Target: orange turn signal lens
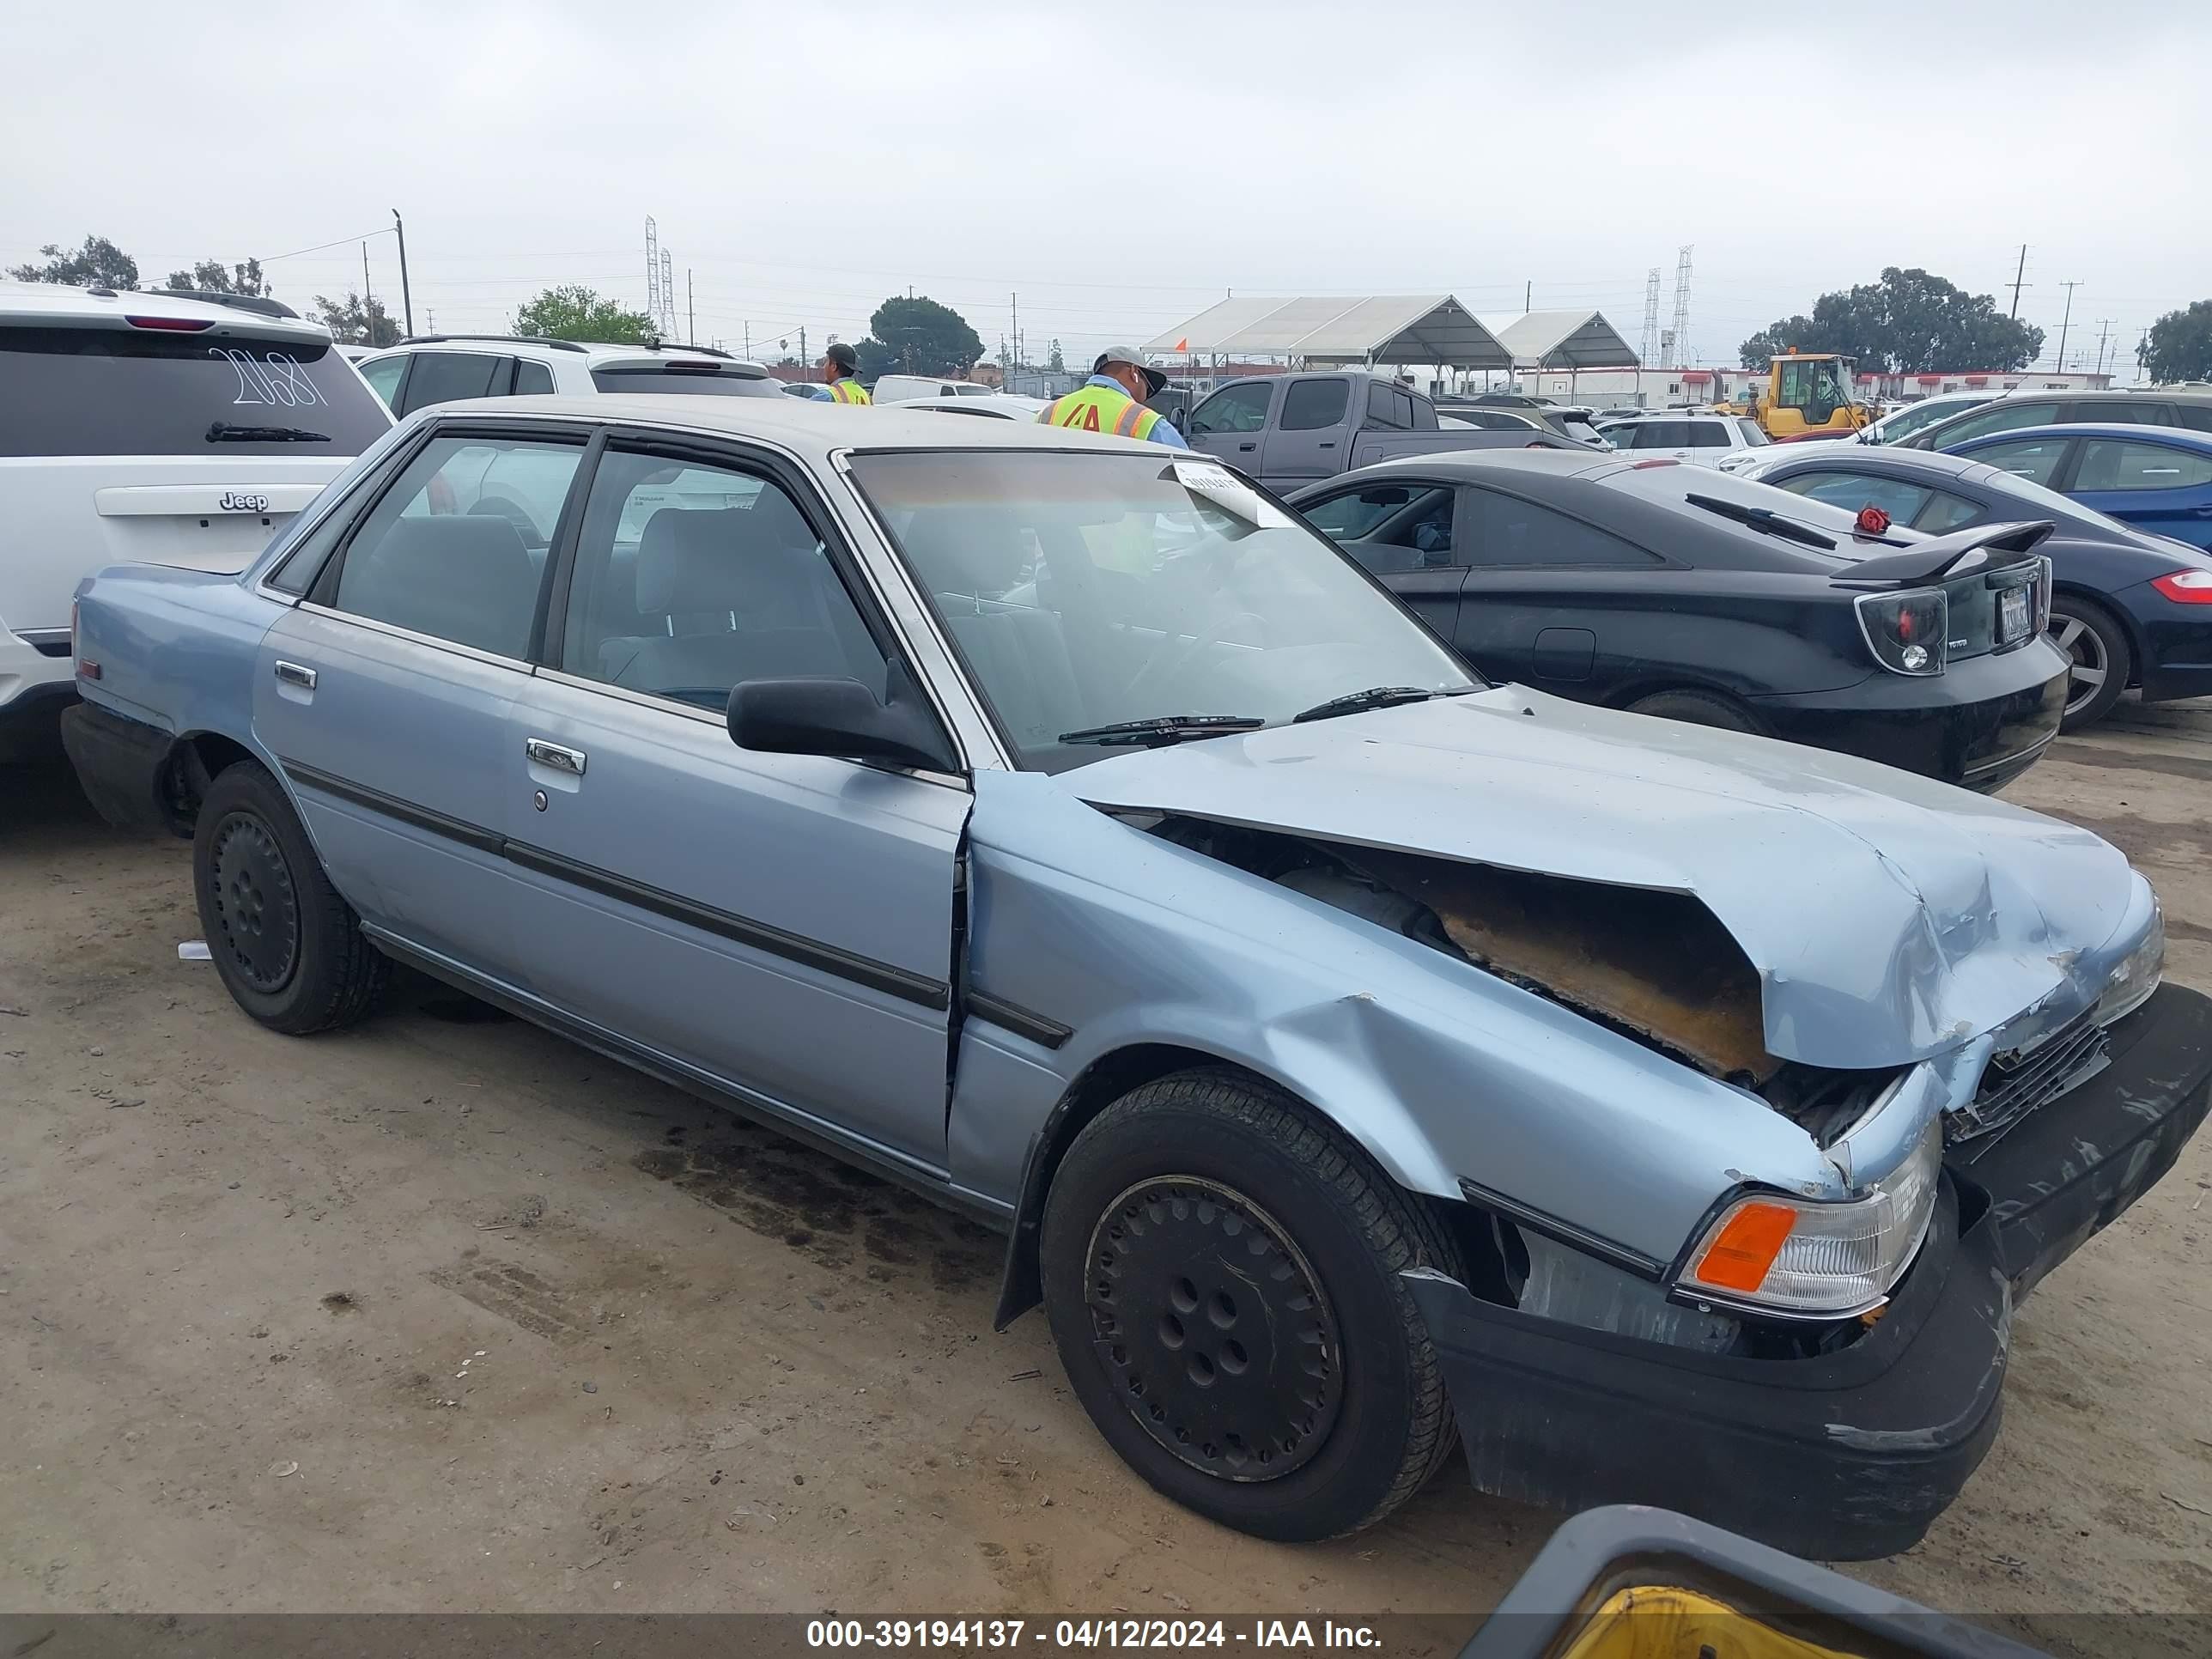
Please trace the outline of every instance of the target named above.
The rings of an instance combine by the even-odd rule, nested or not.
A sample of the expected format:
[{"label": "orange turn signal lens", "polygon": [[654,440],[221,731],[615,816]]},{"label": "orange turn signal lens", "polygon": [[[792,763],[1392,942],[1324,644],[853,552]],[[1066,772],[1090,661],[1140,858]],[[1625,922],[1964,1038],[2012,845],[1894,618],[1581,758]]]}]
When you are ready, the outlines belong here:
[{"label": "orange turn signal lens", "polygon": [[1786,1206],[1748,1200],[1737,1208],[1699,1258],[1692,1273],[1694,1280],[1716,1288],[1750,1293],[1758,1291],[1797,1221],[1796,1211]]}]

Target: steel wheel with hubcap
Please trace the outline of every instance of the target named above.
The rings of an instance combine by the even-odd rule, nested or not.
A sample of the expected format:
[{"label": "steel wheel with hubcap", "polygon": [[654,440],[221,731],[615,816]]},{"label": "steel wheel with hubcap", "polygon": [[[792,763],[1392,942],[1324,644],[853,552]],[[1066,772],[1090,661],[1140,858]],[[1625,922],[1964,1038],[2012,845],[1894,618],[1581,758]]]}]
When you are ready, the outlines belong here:
[{"label": "steel wheel with hubcap", "polygon": [[255,992],[266,995],[280,991],[291,976],[297,962],[298,922],[295,888],[281,847],[266,824],[251,815],[234,813],[226,816],[215,831],[213,894],[220,937],[210,937],[210,949],[225,951],[237,972]]},{"label": "steel wheel with hubcap", "polygon": [[1177,1072],[1133,1090],[1105,1108],[1077,1134],[1049,1179],[1039,1244],[1040,1280],[1056,1345],[1075,1392],[1103,1437],[1151,1485],[1182,1504],[1238,1529],[1277,1540],[1310,1540],[1354,1531],[1386,1516],[1446,1463],[1456,1442],[1436,1351],[1401,1275],[1417,1266],[1460,1276],[1459,1253],[1429,1204],[1398,1187],[1332,1121],[1271,1085],[1228,1068]]},{"label": "steel wheel with hubcap", "polygon": [[2069,659],[2069,667],[2063,730],[2076,731],[2102,718],[2119,698],[2132,676],[2133,653],[2128,636],[2117,618],[2100,605],[2069,592],[2053,597],[2047,636]]}]

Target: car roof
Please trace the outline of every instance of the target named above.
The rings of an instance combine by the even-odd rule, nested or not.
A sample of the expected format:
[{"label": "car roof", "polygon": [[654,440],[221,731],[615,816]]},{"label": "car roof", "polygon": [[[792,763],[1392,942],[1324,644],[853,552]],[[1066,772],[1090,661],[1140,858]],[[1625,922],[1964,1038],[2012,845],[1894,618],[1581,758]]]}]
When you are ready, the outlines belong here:
[{"label": "car roof", "polygon": [[1639,410],[1626,415],[1607,417],[1616,423],[1650,419],[1682,420],[1686,419],[1723,420],[1747,418],[1707,409],[1664,409],[1661,410]]},{"label": "car roof", "polygon": [[1322,482],[1331,484],[1407,472],[1497,480],[1501,474],[1525,474],[1541,478],[1577,477],[1638,464],[1612,454],[1579,447],[1572,448],[1560,447],[1446,450],[1390,458]]},{"label": "car roof", "polygon": [[1959,441],[1961,445],[1982,446],[2002,441],[2082,437],[2151,440],[2166,445],[2212,453],[2212,434],[2185,428],[2124,422],[2078,422],[2045,424],[1985,434]]},{"label": "car roof", "polygon": [[1890,446],[1869,446],[1844,443],[1816,443],[1765,447],[1773,453],[1768,463],[1759,470],[1760,481],[1783,472],[1830,468],[1849,470],[1889,465],[1901,471],[1920,471],[1954,477],[1987,465],[1966,456],[1948,452],[1909,449]]},{"label": "car roof", "polygon": [[0,281],[0,319],[65,327],[74,325],[127,330],[131,317],[205,324],[204,333],[245,334],[258,338],[288,337],[327,343],[331,338],[328,330],[316,323],[160,292],[83,288],[52,283]]},{"label": "car roof", "polygon": [[486,417],[555,416],[564,420],[643,425],[770,441],[818,460],[842,450],[1098,450],[1125,454],[1135,450],[1166,459],[1187,459],[1217,465],[1211,459],[1103,434],[1006,420],[945,421],[934,410],[902,413],[901,404],[852,405],[786,397],[764,398],[624,393],[594,396],[530,396],[468,400],[434,405],[437,416],[465,413],[471,422]]},{"label": "car roof", "polygon": [[680,360],[709,362],[717,366],[768,373],[764,364],[714,349],[664,342],[656,347],[637,343],[591,343],[549,338],[486,335],[430,336],[410,337],[379,349],[379,355],[436,349],[525,357],[551,363],[580,358],[587,369],[616,362]]}]

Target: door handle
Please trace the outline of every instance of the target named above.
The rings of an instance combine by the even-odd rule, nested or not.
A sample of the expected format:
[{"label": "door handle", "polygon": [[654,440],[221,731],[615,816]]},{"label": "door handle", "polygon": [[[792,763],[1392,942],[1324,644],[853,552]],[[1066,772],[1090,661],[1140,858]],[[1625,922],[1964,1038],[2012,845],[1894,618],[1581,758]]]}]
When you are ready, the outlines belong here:
[{"label": "door handle", "polygon": [[1326,441],[1319,443],[1318,447],[1324,450],[1335,448],[1336,445],[1335,441]]},{"label": "door handle", "polygon": [[533,737],[526,738],[525,746],[526,757],[530,761],[580,778],[586,772],[586,755],[581,750],[560,745],[542,738]]},{"label": "door handle", "polygon": [[278,681],[302,689],[311,690],[315,689],[318,680],[317,670],[286,660],[279,659],[274,663],[273,672]]},{"label": "door handle", "polygon": [[1249,452],[1254,450],[1257,447],[1256,441],[1245,441],[1238,443],[1237,447],[1240,452]]}]

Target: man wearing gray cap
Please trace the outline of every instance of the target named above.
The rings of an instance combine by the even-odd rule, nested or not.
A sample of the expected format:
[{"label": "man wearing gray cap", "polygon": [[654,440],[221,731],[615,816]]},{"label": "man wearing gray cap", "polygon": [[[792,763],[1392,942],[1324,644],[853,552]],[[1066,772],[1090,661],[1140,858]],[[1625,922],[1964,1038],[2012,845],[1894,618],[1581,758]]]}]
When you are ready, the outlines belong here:
[{"label": "man wearing gray cap", "polygon": [[1041,423],[1132,437],[1180,449],[1188,449],[1188,443],[1172,423],[1143,403],[1167,383],[1165,375],[1145,364],[1134,347],[1115,346],[1100,354],[1094,365],[1094,372],[1084,386],[1056,400],[1036,417]]}]

